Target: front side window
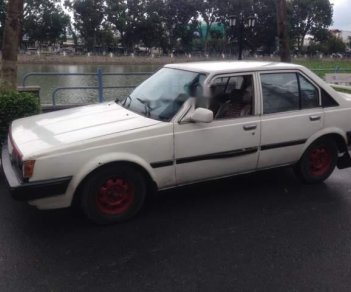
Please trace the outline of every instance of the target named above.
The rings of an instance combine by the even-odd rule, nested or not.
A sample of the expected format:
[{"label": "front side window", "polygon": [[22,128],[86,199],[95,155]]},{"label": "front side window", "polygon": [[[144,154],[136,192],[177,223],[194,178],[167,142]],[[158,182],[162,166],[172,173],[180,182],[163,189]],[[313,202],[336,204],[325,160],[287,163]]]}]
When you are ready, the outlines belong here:
[{"label": "front side window", "polygon": [[235,75],[237,76],[217,77],[212,83],[211,90],[210,109],[213,111],[215,120],[228,119],[249,116],[253,114],[254,92],[253,75]]},{"label": "front side window", "polygon": [[300,74],[296,73],[270,73],[268,74],[261,74],[261,79],[263,98],[263,110],[264,114],[276,113],[304,109],[314,108],[320,105],[318,88]]},{"label": "front side window", "polygon": [[206,78],[205,74],[168,68],[163,68],[157,72],[137,87],[131,94],[131,95],[117,102],[124,107],[132,111],[143,115],[147,117],[163,121],[170,121],[179,110],[185,101],[190,97],[198,97],[202,95],[203,85]]}]

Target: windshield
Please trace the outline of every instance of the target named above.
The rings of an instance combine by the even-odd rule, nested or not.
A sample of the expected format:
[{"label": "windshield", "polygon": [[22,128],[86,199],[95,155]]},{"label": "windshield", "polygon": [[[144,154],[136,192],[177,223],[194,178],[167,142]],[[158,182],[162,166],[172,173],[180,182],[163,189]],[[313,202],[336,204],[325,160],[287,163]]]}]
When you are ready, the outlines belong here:
[{"label": "windshield", "polygon": [[163,121],[170,121],[186,100],[190,97],[197,97],[202,95],[203,83],[206,77],[206,75],[199,73],[180,70],[167,68],[163,68],[149,78],[137,87],[130,95],[118,103],[134,112],[141,114],[147,117]]}]

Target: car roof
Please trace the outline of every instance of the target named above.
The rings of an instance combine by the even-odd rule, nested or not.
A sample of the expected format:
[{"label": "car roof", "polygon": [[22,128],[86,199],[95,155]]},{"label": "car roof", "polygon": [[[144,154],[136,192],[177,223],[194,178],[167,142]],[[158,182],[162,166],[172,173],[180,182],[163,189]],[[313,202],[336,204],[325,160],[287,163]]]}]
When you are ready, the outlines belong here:
[{"label": "car roof", "polygon": [[173,64],[169,64],[164,67],[184,70],[205,73],[214,73],[216,74],[223,73],[247,71],[270,70],[285,70],[301,68],[302,66],[294,64],[288,63],[273,62],[263,61],[209,61],[205,62],[194,62]]}]

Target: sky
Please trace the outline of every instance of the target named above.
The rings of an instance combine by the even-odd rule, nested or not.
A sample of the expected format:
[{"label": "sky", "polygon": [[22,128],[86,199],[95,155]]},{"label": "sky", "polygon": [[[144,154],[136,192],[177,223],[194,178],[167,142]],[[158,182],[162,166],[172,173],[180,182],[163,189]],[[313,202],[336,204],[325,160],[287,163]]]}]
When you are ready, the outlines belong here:
[{"label": "sky", "polygon": [[350,31],[351,31],[351,0],[331,0],[330,2],[335,5],[334,6],[334,11],[333,22],[332,28],[336,28],[341,30]]}]

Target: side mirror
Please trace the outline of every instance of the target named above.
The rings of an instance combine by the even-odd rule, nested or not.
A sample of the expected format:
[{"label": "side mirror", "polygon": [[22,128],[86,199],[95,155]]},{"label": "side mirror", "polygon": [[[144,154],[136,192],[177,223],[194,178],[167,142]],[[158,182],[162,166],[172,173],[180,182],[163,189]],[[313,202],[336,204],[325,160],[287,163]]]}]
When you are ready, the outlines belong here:
[{"label": "side mirror", "polygon": [[196,123],[211,123],[213,120],[213,113],[211,110],[203,108],[197,108],[193,113],[190,118],[191,120],[192,121]]}]

